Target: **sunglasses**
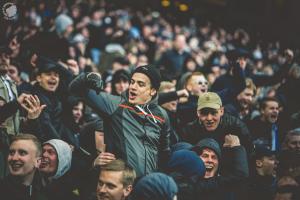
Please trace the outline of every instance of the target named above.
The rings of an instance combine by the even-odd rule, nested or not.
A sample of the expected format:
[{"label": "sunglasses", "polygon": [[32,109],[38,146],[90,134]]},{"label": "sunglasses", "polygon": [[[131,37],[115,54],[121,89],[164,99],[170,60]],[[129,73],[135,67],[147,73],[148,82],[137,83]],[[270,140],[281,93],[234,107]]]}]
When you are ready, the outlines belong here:
[{"label": "sunglasses", "polygon": [[206,81],[201,82],[203,81],[199,81],[198,84],[201,85],[208,85],[208,82]]}]

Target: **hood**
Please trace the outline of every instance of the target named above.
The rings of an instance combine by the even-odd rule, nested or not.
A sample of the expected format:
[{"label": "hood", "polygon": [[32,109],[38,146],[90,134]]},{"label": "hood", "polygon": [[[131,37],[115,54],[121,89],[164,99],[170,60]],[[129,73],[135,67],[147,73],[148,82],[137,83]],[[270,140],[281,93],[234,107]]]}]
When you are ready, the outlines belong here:
[{"label": "hood", "polygon": [[72,153],[70,146],[65,142],[61,140],[57,139],[52,139],[50,140],[49,140],[42,144],[49,144],[52,146],[53,146],[57,153],[58,161],[58,165],[57,170],[54,176],[50,178],[57,179],[64,175],[70,168],[71,167]]}]

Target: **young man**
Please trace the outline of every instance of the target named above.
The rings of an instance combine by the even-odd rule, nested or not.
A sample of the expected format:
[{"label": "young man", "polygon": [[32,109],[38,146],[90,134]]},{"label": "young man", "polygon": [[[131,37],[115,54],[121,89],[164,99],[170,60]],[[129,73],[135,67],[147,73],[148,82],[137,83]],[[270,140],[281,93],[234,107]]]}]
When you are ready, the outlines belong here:
[{"label": "young man", "polygon": [[135,171],[129,166],[124,162],[121,160],[115,160],[101,167],[97,188],[97,196],[98,200],[125,200],[132,190],[133,184],[136,177]]},{"label": "young man", "polygon": [[[195,185],[195,189],[198,196],[204,199],[208,200],[212,199],[215,200],[220,199],[224,199],[224,196],[231,196],[237,199],[244,199],[239,195],[245,195],[242,193],[240,193],[241,188],[249,174],[247,156],[245,149],[240,143],[240,141],[238,137],[234,135],[226,135],[225,140],[222,151],[222,159],[221,156],[221,149],[218,143],[214,139],[210,138],[206,138],[200,141],[191,149],[196,152],[203,161],[206,169],[206,172],[203,179],[198,180]],[[222,170],[220,167],[222,164]]]},{"label": "young man", "polygon": [[40,143],[36,137],[32,135],[28,134],[20,134],[13,137],[9,150],[8,162],[9,170],[10,174],[6,177],[0,182],[0,191],[4,199],[16,200],[29,199],[37,199],[42,196],[40,192],[41,190],[40,179],[37,170],[40,163],[41,147]]},{"label": "young man", "polygon": [[[71,92],[84,97],[88,105],[104,119],[104,135],[107,151],[114,154],[118,158],[125,160],[128,164],[134,168],[138,176],[146,174],[158,169],[158,164],[164,165],[167,161],[170,153],[169,138],[171,130],[169,120],[167,114],[161,107],[157,105],[157,94],[160,84],[160,75],[154,66],[149,65],[137,67],[132,74],[128,92],[121,96],[113,96],[101,91],[102,81],[99,75],[94,73],[87,74],[83,74],[76,78],[70,85]],[[94,90],[100,92],[98,96]]]},{"label": "young man", "polygon": [[224,113],[224,109],[220,97],[216,93],[208,92],[201,95],[198,100],[198,106],[197,111],[198,119],[187,125],[184,129],[184,139],[191,144],[195,144],[202,139],[209,137],[215,139],[221,146],[225,140],[225,136],[229,134],[237,135],[240,139],[242,144],[248,151],[252,151],[252,145],[249,132],[247,127],[241,120],[226,113]]},{"label": "young man", "polygon": [[268,97],[263,99],[262,100],[260,104],[260,116],[257,117],[247,123],[247,124],[252,135],[254,144],[258,144],[265,145],[270,148],[274,151],[278,151],[280,147],[280,144],[282,140],[282,137],[280,133],[279,135],[279,128],[277,124],[279,113],[279,104],[277,99]]},{"label": "young man", "polygon": [[272,151],[266,147],[261,145],[256,145],[255,151],[255,155],[253,157],[253,167],[254,165],[253,173],[249,179],[249,184],[248,195],[249,199],[262,199],[260,200],[267,199],[273,199],[275,194],[276,188],[277,179],[276,178],[276,170],[278,162],[275,156],[275,151]]}]

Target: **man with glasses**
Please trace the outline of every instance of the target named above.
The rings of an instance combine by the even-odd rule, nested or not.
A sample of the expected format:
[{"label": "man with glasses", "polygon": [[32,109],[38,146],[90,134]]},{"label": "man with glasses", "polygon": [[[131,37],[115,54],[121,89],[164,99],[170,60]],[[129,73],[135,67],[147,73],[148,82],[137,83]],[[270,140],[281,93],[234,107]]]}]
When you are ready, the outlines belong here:
[{"label": "man with glasses", "polygon": [[252,149],[251,141],[249,131],[245,124],[239,119],[224,112],[221,99],[217,93],[207,92],[199,96],[198,102],[197,113],[198,119],[184,127],[184,140],[192,144],[195,144],[202,139],[207,138],[214,138],[221,146],[225,140],[225,136],[229,134],[236,135],[240,138],[242,145],[246,148],[248,152]]}]

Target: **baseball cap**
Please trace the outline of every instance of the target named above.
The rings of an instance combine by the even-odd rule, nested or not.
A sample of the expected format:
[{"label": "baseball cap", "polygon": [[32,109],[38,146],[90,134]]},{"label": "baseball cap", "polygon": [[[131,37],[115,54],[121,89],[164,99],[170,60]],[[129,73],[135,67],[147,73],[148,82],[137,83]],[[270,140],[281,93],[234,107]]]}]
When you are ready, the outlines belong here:
[{"label": "baseball cap", "polygon": [[207,92],[205,93],[200,95],[198,99],[198,108],[196,109],[200,110],[204,108],[220,109],[222,106],[222,102],[218,94],[213,92]]}]

